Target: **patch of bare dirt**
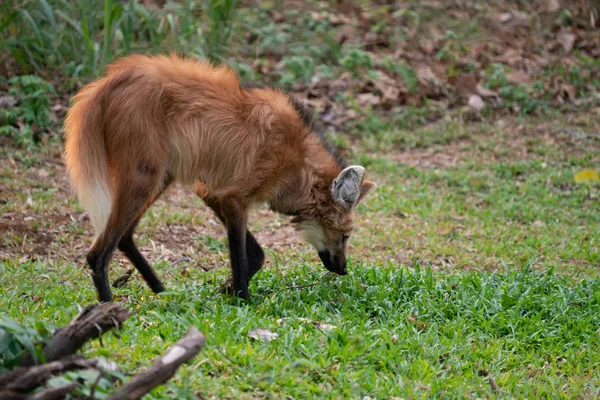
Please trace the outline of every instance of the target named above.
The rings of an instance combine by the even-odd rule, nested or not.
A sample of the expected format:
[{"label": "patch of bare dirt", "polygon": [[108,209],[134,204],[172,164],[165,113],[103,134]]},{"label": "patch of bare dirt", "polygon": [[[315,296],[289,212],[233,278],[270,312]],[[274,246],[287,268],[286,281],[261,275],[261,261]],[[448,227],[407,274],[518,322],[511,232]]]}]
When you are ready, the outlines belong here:
[{"label": "patch of bare dirt", "polygon": [[[84,257],[92,238],[92,229],[87,214],[78,212],[63,204],[72,196],[64,168],[60,162],[45,163],[44,168],[24,168],[14,162],[0,161],[0,168],[7,167],[15,173],[15,181],[27,179],[32,186],[35,180],[45,180],[45,185],[56,189],[47,210],[34,212],[27,204],[17,211],[3,212],[0,216],[0,260],[16,259],[57,260],[72,261]],[[188,214],[201,223],[177,222],[167,222],[148,227],[142,223],[136,234],[140,249],[150,262],[162,260],[172,263],[202,259],[204,268],[212,268],[227,261],[226,231],[211,210],[202,203],[191,190],[180,186],[175,186],[162,196],[147,213]],[[261,208],[252,211],[250,225],[257,224],[259,229],[253,232],[261,245],[276,252],[291,247],[301,245],[298,235],[285,219],[268,210]],[[0,183],[0,188],[4,203],[17,202],[16,193],[11,194],[8,183]],[[216,247],[205,241],[207,237],[224,244]],[[114,258],[120,263],[128,263],[117,251]]]},{"label": "patch of bare dirt", "polygon": [[388,157],[391,160],[403,165],[426,169],[433,168],[440,168],[445,169],[454,167],[460,163],[466,157],[466,153],[459,150],[454,146],[442,146],[435,148],[409,150],[391,153]]}]

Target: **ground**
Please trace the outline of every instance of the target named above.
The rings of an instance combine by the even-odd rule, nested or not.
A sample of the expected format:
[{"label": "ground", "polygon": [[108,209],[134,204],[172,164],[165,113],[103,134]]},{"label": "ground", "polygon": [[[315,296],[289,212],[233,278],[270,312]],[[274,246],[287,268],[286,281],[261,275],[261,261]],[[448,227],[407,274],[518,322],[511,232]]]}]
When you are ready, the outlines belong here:
[{"label": "ground", "polygon": [[[567,397],[589,397],[598,392],[599,284],[597,187],[575,184],[574,173],[600,161],[599,139],[586,133],[598,123],[598,115],[569,115],[545,121],[511,118],[462,126],[454,120],[431,125],[411,133],[419,139],[431,131],[451,132],[447,143],[387,154],[357,156],[379,188],[359,209],[356,233],[351,237],[349,277],[337,277],[325,273],[314,251],[302,243],[286,219],[260,208],[253,212],[251,226],[268,251],[265,269],[252,283],[253,300],[245,304],[222,296],[216,290],[228,273],[225,235],[217,220],[187,188],[177,187],[160,199],[143,220],[137,233],[140,246],[170,291],[155,297],[136,273],[124,288],[114,289],[117,300],[137,312],[119,335],[89,347],[87,353],[110,356],[129,370],[140,368],[193,325],[208,335],[207,348],[158,394],[170,397],[184,396],[180,385],[204,396],[247,397],[333,396],[463,396],[488,396],[494,393],[480,369],[491,373],[503,393],[521,397],[552,396],[557,389]],[[30,315],[57,324],[66,323],[82,304],[95,302],[95,292],[83,258],[91,239],[90,223],[70,193],[58,148],[50,144],[46,155],[32,155],[10,148],[3,150],[1,191],[2,259],[0,272],[5,276],[0,305],[16,320]],[[266,328],[280,335],[272,342],[258,343],[246,335],[255,328]],[[113,281],[131,267],[121,255],[110,267]],[[322,332],[301,318],[336,326],[331,332]],[[578,329],[569,332],[564,324],[575,323]]]},{"label": "ground", "polygon": [[[600,71],[597,9],[582,0],[567,10],[557,1],[523,3],[510,1],[472,2],[375,2],[377,6],[351,8],[352,2],[339,2],[336,13],[317,2],[315,8],[299,15],[294,1],[241,9],[229,44],[236,57],[227,58],[245,78],[283,85],[318,113],[320,123],[350,162],[364,165],[378,188],[358,209],[356,227],[349,241],[349,275],[340,278],[324,270],[315,251],[302,242],[287,219],[260,206],[252,211],[250,227],[266,250],[266,265],[251,283],[251,300],[242,302],[217,291],[229,274],[226,236],[219,222],[188,187],[174,186],[143,217],[135,238],[167,288],[167,292],[154,296],[136,271],[123,287],[112,289],[118,301],[134,312],[122,329],[84,347],[85,355],[111,358],[128,374],[147,366],[194,325],[207,336],[206,347],[167,384],[151,393],[151,398],[590,398],[600,397],[600,241],[599,184],[593,179],[579,179],[585,170],[597,172],[600,165]],[[84,258],[92,237],[90,222],[70,191],[62,159],[62,124],[69,96],[87,80],[76,74],[100,70],[77,45],[90,39],[65,40],[74,22],[68,19],[61,29],[38,35],[7,24],[25,39],[0,66],[8,75],[28,65],[40,65],[32,72],[54,83],[54,93],[36,78],[0,79],[0,329],[8,318],[37,329],[64,325],[97,296]],[[134,36],[145,46],[149,29],[173,20],[193,31],[197,28],[170,3],[157,14],[142,21],[133,12]],[[126,273],[132,266],[118,253],[111,265],[111,282]],[[193,36],[174,32],[185,52],[198,48]],[[123,31],[111,57],[129,52]],[[258,328],[277,334],[273,341],[248,336]],[[56,18],[82,12],[74,0]],[[20,57],[51,49],[50,55],[20,62]],[[160,49],[173,38],[162,31],[155,44]],[[60,56],[65,44],[75,45],[63,65]],[[7,353],[0,335],[0,371]],[[47,61],[64,67],[59,72],[42,63]],[[30,110],[48,109],[30,120]],[[35,18],[48,18],[44,9]]]}]

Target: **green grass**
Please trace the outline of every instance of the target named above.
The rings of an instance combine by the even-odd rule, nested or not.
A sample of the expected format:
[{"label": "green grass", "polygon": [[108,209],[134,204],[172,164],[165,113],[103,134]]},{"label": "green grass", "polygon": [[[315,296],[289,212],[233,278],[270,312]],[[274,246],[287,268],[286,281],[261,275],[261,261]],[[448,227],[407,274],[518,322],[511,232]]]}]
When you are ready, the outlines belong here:
[{"label": "green grass", "polygon": [[[417,397],[440,398],[493,397],[494,393],[479,371],[488,370],[501,388],[498,397],[527,398],[559,398],[590,397],[600,389],[598,331],[600,324],[600,279],[576,281],[551,272],[538,273],[527,267],[490,274],[477,272],[438,276],[429,269],[353,264],[350,276],[334,279],[308,265],[301,264],[288,269],[263,271],[252,284],[253,297],[249,304],[217,295],[212,273],[198,273],[170,284],[171,292],[148,298],[148,291],[139,281],[122,291],[130,296],[124,304],[136,312],[117,337],[106,335],[103,348],[96,343],[86,349],[87,355],[102,355],[114,359],[129,371],[142,367],[186,332],[190,326],[196,326],[208,336],[206,348],[167,385],[154,393],[155,398],[189,398],[194,393],[222,398],[306,398]],[[77,305],[92,302],[95,295],[90,285],[66,285],[59,283],[69,276],[68,282],[86,281],[87,277],[73,263],[58,267],[50,274],[51,265],[40,263],[6,263],[2,270],[16,286],[5,286],[0,306],[11,311],[9,315],[20,320],[25,313],[59,324],[67,322],[77,311]],[[272,342],[259,342],[247,337],[248,331],[265,327],[280,336]],[[336,326],[333,330],[322,332],[311,324],[303,323],[302,317]]]},{"label": "green grass", "polygon": [[[352,161],[366,165],[370,178],[380,185],[373,197],[360,206],[357,227],[350,242],[350,275],[341,278],[326,274],[313,251],[303,245],[278,247],[268,253],[266,267],[251,284],[252,301],[242,302],[216,293],[229,272],[226,242],[222,231],[211,228],[211,215],[193,194],[174,194],[158,202],[141,222],[138,238],[142,249],[170,290],[156,297],[136,275],[124,288],[114,289],[118,300],[135,312],[117,337],[111,334],[85,348],[87,356],[105,355],[131,373],[143,368],[194,325],[207,335],[207,347],[177,374],[174,380],[153,393],[153,398],[191,398],[195,396],[226,398],[442,398],[591,398],[600,390],[599,353],[600,316],[599,243],[600,214],[595,211],[599,185],[576,184],[573,177],[578,171],[599,165],[597,140],[558,133],[550,137],[537,133],[548,125],[557,131],[576,122],[582,133],[594,128],[595,116],[566,115],[553,120],[520,119],[499,124],[489,120],[467,126],[451,121],[404,133],[405,140],[420,144],[389,155],[353,154]],[[45,155],[12,148],[2,149],[4,159],[12,158],[16,166],[4,161],[0,183],[7,198],[0,206],[0,213],[14,219],[34,218],[25,231],[8,231],[1,236],[2,249],[15,255],[0,260],[0,308],[8,316],[31,327],[30,319],[58,325],[67,323],[85,305],[95,301],[95,292],[82,257],[89,242],[89,222],[81,219],[81,210],[65,191],[64,171],[43,162],[60,154],[50,147]],[[280,231],[285,218],[265,218],[260,210],[253,212],[250,225],[257,234]],[[263,327],[280,335],[274,342],[260,342],[247,337],[248,331]],[[122,274],[128,263],[113,261],[111,280]],[[325,333],[301,318],[336,326]],[[483,371],[491,372],[501,391],[494,393]],[[456,155],[456,163],[435,164],[448,155]],[[428,165],[409,165],[415,154]],[[39,167],[49,170],[47,179],[39,179]],[[67,211],[72,217],[59,219]]]}]

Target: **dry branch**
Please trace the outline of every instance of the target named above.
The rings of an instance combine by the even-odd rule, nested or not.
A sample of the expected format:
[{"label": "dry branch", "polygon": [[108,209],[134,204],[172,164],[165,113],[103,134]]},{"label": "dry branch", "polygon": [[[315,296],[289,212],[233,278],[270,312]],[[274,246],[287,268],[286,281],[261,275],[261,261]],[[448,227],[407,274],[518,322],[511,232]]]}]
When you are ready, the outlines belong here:
[{"label": "dry branch", "polygon": [[71,393],[76,389],[77,385],[76,383],[70,383],[53,388],[49,388],[34,395],[29,397],[27,400],[60,400],[65,398],[67,394]]},{"label": "dry branch", "polygon": [[[78,384],[74,382],[54,388],[47,388],[33,395],[29,394],[46,384],[49,379],[72,370],[94,368],[101,371],[114,369],[110,362],[104,362],[106,366],[99,360],[88,360],[75,354],[86,341],[99,337],[111,328],[119,328],[130,314],[126,309],[115,303],[103,303],[89,306],[66,326],[57,330],[48,344],[42,350],[47,364],[36,365],[31,355],[24,356],[21,360],[21,367],[0,376],[0,400],[17,399],[40,400],[63,399],[77,388]],[[181,365],[195,356],[204,345],[206,337],[195,328],[191,328],[186,335],[174,344],[164,355],[160,357],[148,368],[135,376],[112,395],[108,399],[138,399],[153,389],[169,380]]]},{"label": "dry branch", "polygon": [[24,398],[24,394],[28,393],[45,384],[48,380],[65,372],[73,370],[92,368],[96,367],[96,360],[88,360],[76,355],[71,355],[60,360],[41,365],[29,367],[22,367],[2,377],[3,388],[0,391],[0,400]]},{"label": "dry branch", "polygon": [[204,345],[205,341],[205,336],[195,328],[191,328],[185,336],[177,342],[163,355],[156,360],[150,367],[136,375],[121,388],[110,396],[107,400],[120,400],[124,399],[131,400],[140,398],[156,387],[169,380],[181,365],[196,355]]},{"label": "dry branch", "polygon": [[[82,313],[73,320],[66,326],[58,329],[54,334],[50,342],[43,350],[43,352],[46,362],[51,362],[76,353],[87,341],[99,337],[107,331],[113,328],[120,328],[122,324],[129,316],[129,312],[119,304],[115,303],[105,303],[101,304],[94,304],[85,308]],[[21,366],[25,367],[30,366],[35,364],[33,357],[28,354],[21,359]]]}]

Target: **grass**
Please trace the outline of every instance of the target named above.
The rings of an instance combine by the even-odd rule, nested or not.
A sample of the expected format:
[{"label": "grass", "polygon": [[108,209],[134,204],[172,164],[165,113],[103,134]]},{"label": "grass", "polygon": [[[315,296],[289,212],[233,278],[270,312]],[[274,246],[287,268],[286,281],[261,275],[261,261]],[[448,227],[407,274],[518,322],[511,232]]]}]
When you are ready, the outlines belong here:
[{"label": "grass", "polygon": [[[551,272],[538,273],[527,267],[490,274],[475,272],[437,276],[429,269],[354,264],[350,276],[335,280],[303,263],[289,269],[264,271],[253,284],[254,297],[249,305],[217,295],[210,274],[196,274],[173,285],[171,291],[162,295],[148,297],[147,291],[139,281],[125,290],[129,296],[125,304],[136,312],[117,337],[108,335],[103,348],[96,343],[87,349],[86,354],[116,358],[128,371],[140,367],[162,351],[191,326],[196,326],[208,336],[207,348],[177,375],[172,383],[154,393],[155,398],[189,398],[196,392],[205,398],[310,397],[328,398],[453,397],[556,398],[589,397],[600,389],[598,334],[600,319],[600,279],[591,279],[577,282]],[[18,289],[8,290],[2,304],[17,319],[25,313],[59,324],[64,323],[77,311],[77,305],[94,301],[94,294],[90,287],[65,286],[63,279],[70,275],[69,283],[87,279],[72,263],[49,275],[50,265],[41,263],[9,264],[2,270],[20,281]],[[266,328],[280,335],[272,342],[257,342],[246,335],[255,328]],[[302,317],[336,326],[333,330],[324,332],[303,322]],[[491,372],[501,390],[495,395],[480,370]],[[44,284],[40,285],[32,276],[43,276]]]},{"label": "grass", "polygon": [[[176,191],[153,207],[140,226],[139,243],[167,285],[169,292],[154,297],[138,277],[116,292],[118,300],[135,312],[120,333],[86,346],[85,354],[112,358],[129,373],[142,368],[194,325],[207,335],[207,347],[169,383],[153,393],[152,398],[306,398],[415,398],[467,397],[518,398],[590,398],[600,390],[599,352],[600,302],[598,213],[593,210],[599,186],[574,184],[574,173],[598,164],[597,141],[565,134],[548,135],[537,133],[547,125],[559,130],[577,120],[582,132],[596,123],[596,117],[567,115],[548,121],[530,119],[483,122],[462,127],[451,121],[411,132],[415,141],[431,132],[464,129],[439,140],[385,155],[355,154],[352,160],[364,164],[380,188],[359,210],[357,229],[350,242],[350,276],[336,277],[326,274],[313,252],[303,245],[275,245],[294,234],[285,228],[285,219],[254,210],[251,225],[261,241],[274,245],[265,268],[251,284],[252,298],[248,304],[216,293],[229,271],[224,233],[211,225],[214,219],[191,193]],[[0,213],[14,220],[32,219],[23,230],[7,229],[0,242],[10,255],[0,260],[0,275],[5,283],[0,290],[0,308],[18,322],[39,321],[60,325],[71,319],[82,305],[95,301],[95,292],[81,258],[89,241],[88,223],[66,190],[62,168],[51,168],[43,159],[60,154],[49,150],[48,156],[7,147],[2,154],[16,163],[2,163],[2,191],[8,195]],[[266,328],[280,336],[272,342],[255,341],[246,335],[255,328]],[[129,265],[118,257],[113,263],[111,278],[115,279]],[[322,331],[302,318],[336,326],[332,331]],[[500,389],[496,394],[487,380],[489,372]],[[443,164],[447,155],[455,156],[456,162]],[[48,178],[38,179],[42,166]]]}]

